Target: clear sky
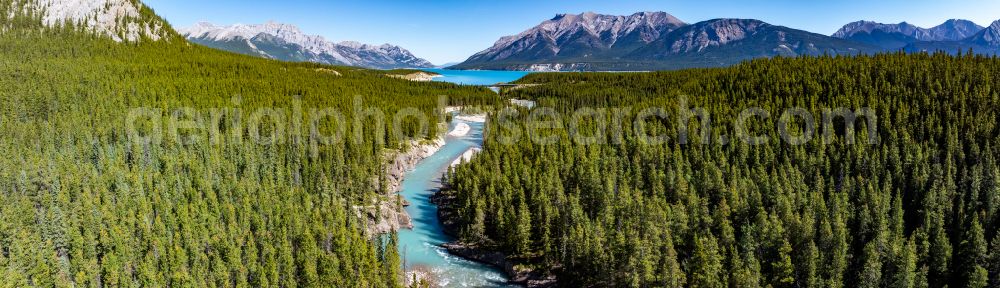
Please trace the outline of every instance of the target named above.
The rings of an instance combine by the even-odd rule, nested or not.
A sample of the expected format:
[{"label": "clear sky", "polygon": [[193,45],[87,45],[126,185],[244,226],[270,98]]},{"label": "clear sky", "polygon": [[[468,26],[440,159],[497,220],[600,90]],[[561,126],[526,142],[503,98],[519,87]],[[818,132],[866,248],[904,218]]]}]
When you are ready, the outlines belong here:
[{"label": "clear sky", "polygon": [[953,18],[969,19],[985,27],[1000,18],[1000,0],[973,0],[951,1],[929,0],[846,0],[837,1],[789,0],[711,0],[693,1],[671,0],[508,0],[501,1],[481,0],[421,0],[398,1],[373,0],[146,0],[144,2],[176,27],[187,27],[201,20],[222,25],[238,23],[255,24],[270,20],[297,25],[306,33],[320,35],[334,42],[350,40],[371,44],[389,43],[399,45],[436,64],[462,61],[473,54],[489,47],[502,36],[516,34],[560,13],[579,13],[590,11],[605,14],[625,15],[641,11],[665,11],[688,23],[718,18],[752,18],[783,26],[829,35],[847,23],[858,20],[871,20],[887,23],[907,22],[923,27],[931,27]]}]

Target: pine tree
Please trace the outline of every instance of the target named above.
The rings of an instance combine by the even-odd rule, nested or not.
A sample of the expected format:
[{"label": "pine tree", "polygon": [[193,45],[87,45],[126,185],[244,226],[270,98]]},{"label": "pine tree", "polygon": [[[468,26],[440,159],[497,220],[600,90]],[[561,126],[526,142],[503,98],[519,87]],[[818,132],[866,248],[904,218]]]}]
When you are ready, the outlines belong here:
[{"label": "pine tree", "polygon": [[989,271],[990,287],[1000,287],[1000,234],[996,234],[998,235],[993,239],[991,247],[990,254],[988,259],[989,267]]},{"label": "pine tree", "polygon": [[771,281],[773,287],[791,287],[796,283],[795,274],[795,267],[792,261],[791,256],[793,251],[791,246],[786,239],[781,245],[778,251],[778,256],[777,261],[772,263],[773,277]]},{"label": "pine tree", "polygon": [[516,252],[522,255],[529,253],[531,248],[531,242],[532,220],[530,212],[526,203],[525,203],[523,199],[519,202],[519,206],[517,210],[515,229]]},{"label": "pine tree", "polygon": [[664,236],[663,253],[660,262],[661,267],[659,273],[663,287],[676,288],[685,287],[686,281],[686,276],[681,267],[678,261],[678,256],[673,244],[673,237],[668,229]]},{"label": "pine tree", "polygon": [[963,240],[960,244],[961,249],[959,253],[959,257],[962,261],[960,267],[964,281],[964,287],[977,287],[975,288],[987,287],[989,282],[987,266],[988,246],[984,236],[984,232],[979,220],[978,215],[972,219],[971,224],[966,230]]},{"label": "pine tree", "polygon": [[387,280],[386,287],[401,287],[402,280],[401,277],[402,265],[400,256],[397,248],[398,246],[398,235],[395,233],[390,233],[388,242],[384,245],[385,249],[382,260],[385,273],[385,279]]},{"label": "pine tree", "polygon": [[711,235],[699,237],[694,241],[694,246],[693,253],[687,273],[690,277],[689,287],[702,287],[713,288],[726,286],[720,276],[723,268],[716,241]]},{"label": "pine tree", "polygon": [[881,254],[878,250],[878,245],[877,241],[872,241],[865,245],[863,257],[863,266],[860,271],[858,287],[880,287],[882,280],[882,260],[880,257]]},{"label": "pine tree", "polygon": [[915,287],[917,281],[916,268],[917,263],[916,246],[912,238],[907,241],[902,249],[901,254],[896,264],[897,269],[889,286],[897,288],[910,288]]}]

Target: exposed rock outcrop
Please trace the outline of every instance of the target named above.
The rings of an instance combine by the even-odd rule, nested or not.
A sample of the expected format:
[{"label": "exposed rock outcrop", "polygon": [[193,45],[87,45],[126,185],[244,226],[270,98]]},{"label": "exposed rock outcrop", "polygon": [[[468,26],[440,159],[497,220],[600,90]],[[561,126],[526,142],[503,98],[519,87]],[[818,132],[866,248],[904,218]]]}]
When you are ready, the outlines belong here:
[{"label": "exposed rock outcrop", "polygon": [[447,243],[442,245],[451,254],[470,260],[494,266],[499,268],[505,272],[510,278],[510,282],[523,285],[529,288],[539,288],[556,287],[556,277],[528,269],[519,267],[514,261],[509,261],[507,256],[500,252],[492,251],[474,245],[458,242]]},{"label": "exposed rock outcrop", "polygon": [[427,285],[430,287],[439,287],[440,285],[435,277],[433,271],[429,267],[418,265],[413,267],[405,273],[404,285],[407,287],[423,287],[419,285]]},{"label": "exposed rock outcrop", "polygon": [[407,173],[416,167],[419,162],[437,152],[445,143],[443,139],[439,139],[424,143],[413,143],[407,148],[402,151],[393,151],[386,154],[387,160],[383,189],[370,206],[355,207],[360,218],[366,221],[366,234],[375,235],[387,233],[401,229],[408,229],[413,227],[410,216],[405,212],[404,207],[410,204],[398,195],[402,181]]},{"label": "exposed rock outcrop", "polygon": [[386,169],[387,183],[384,193],[398,193],[405,174],[415,168],[420,161],[434,154],[445,145],[445,140],[440,138],[428,143],[413,143],[409,148],[402,152],[398,152],[391,154],[388,163],[389,163]]},{"label": "exposed rock outcrop", "polygon": [[407,74],[390,74],[387,76],[391,77],[417,82],[427,82],[432,81],[436,78],[442,76],[439,74],[419,71]]},{"label": "exposed rock outcrop", "polygon": [[159,17],[154,15],[151,10],[139,1],[117,0],[16,0],[12,5],[13,9],[9,11],[10,15],[2,15],[10,18],[16,12],[41,16],[42,24],[49,27],[54,27],[70,23],[81,25],[87,30],[95,34],[108,37],[118,42],[134,42],[144,39],[155,41],[169,37],[173,33],[168,24]]}]

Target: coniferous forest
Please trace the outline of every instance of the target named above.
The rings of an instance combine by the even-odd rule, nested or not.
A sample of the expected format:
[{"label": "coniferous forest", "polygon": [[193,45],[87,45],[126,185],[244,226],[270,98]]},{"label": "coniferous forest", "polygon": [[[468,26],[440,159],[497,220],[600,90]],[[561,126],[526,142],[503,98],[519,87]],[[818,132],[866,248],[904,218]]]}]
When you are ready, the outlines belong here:
[{"label": "coniferous forest", "polygon": [[[550,272],[566,287],[1000,287],[1000,135],[996,124],[1000,121],[1000,59],[968,55],[892,55],[756,60],[729,68],[649,73],[559,73],[530,75],[519,82],[542,85],[507,92],[511,98],[534,100],[560,118],[540,117],[557,123],[535,131],[536,142],[528,139],[529,110],[499,112],[490,128],[483,153],[449,172],[449,201],[462,242],[505,252],[523,268]],[[781,140],[776,123],[783,110],[799,106],[814,115],[814,137],[799,146]],[[751,117],[746,128],[751,135],[768,136],[770,140],[758,146],[732,139],[739,112],[753,106],[771,117]],[[824,109],[870,109],[872,117],[860,117],[850,126],[844,117],[821,118]],[[665,114],[633,123],[636,114],[648,107],[662,107]],[[792,135],[807,135],[805,119],[783,122]],[[635,124],[647,135],[669,136],[666,142],[653,143],[632,133]],[[705,118],[677,116],[697,108],[710,114],[710,129],[704,129]],[[681,131],[686,127],[690,142],[683,145]],[[573,119],[581,107],[591,111]]]},{"label": "coniferous forest", "polygon": [[[81,30],[69,22],[60,28],[43,28],[37,16],[18,12],[8,2],[0,7],[0,15],[17,14],[0,25],[0,191],[0,287],[402,287],[402,270],[393,237],[375,238],[365,234],[356,207],[370,204],[381,192],[384,150],[401,148],[403,139],[393,138],[391,117],[381,129],[372,116],[354,116],[355,94],[369,108],[391,115],[406,106],[431,115],[440,95],[448,95],[454,103],[485,104],[496,100],[493,92],[441,83],[413,83],[384,76],[381,72],[353,68],[279,62],[228,53],[193,45],[178,36],[167,40],[120,43]],[[296,99],[302,104],[302,126],[291,125],[295,119],[264,118],[253,130],[244,122],[263,108],[292,113]],[[327,136],[342,128],[345,135],[355,135],[356,126],[366,130],[361,139],[345,137],[325,146],[309,141],[313,129]],[[130,110],[143,107],[160,114],[131,121],[141,135],[159,140],[155,142],[135,141],[127,123]],[[307,120],[314,109],[332,108],[342,113],[343,119],[329,118],[314,126]],[[253,135],[284,135],[268,146],[251,140]],[[190,124],[169,133],[174,117]],[[402,130],[413,136],[418,128],[404,120]],[[438,126],[430,125],[427,135],[437,135]],[[354,126],[355,118],[365,125]],[[148,10],[145,17],[157,17]]]},{"label": "coniferous forest", "polygon": [[[482,153],[448,171],[444,202],[461,243],[505,253],[518,267],[556,276],[561,287],[1000,287],[1000,88],[1000,58],[971,55],[897,54],[761,59],[726,68],[643,73],[535,73],[519,81],[527,85],[498,94],[476,87],[412,82],[387,76],[385,71],[258,59],[194,45],[172,32],[159,41],[116,42],[68,22],[53,28],[41,25],[40,17],[9,0],[1,3],[0,43],[0,287],[403,287],[403,271],[394,236],[368,236],[361,210],[387,195],[386,154],[443,133],[440,126],[391,119],[400,110],[435,117],[440,95],[449,96],[447,105],[493,107]],[[527,131],[536,111],[545,111],[555,125]],[[823,114],[841,109],[869,112],[855,121]],[[791,108],[815,117],[781,122],[778,117]],[[507,98],[537,101],[537,108],[504,107]],[[748,133],[769,139],[754,146],[733,136]],[[801,144],[782,140],[782,130],[809,138]],[[163,21],[146,8],[138,22]],[[650,107],[664,113],[631,121]],[[326,144],[316,139],[319,135],[342,134]],[[747,109],[758,112],[739,130]],[[639,135],[664,135],[667,141],[652,141]],[[327,108],[343,114],[328,118]]]}]

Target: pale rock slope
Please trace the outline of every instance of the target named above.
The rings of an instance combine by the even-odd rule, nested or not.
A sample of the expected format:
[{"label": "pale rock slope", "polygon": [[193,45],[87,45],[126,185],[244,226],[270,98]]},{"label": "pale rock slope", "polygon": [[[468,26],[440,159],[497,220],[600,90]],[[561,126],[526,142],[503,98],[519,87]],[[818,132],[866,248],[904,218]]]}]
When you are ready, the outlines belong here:
[{"label": "pale rock slope", "polygon": [[[145,38],[155,41],[165,38],[170,33],[169,26],[163,20],[156,16],[139,1],[127,0],[15,0],[14,7],[24,7],[23,13],[30,13],[40,14],[44,25],[50,27],[60,26],[69,23],[79,26],[83,26],[97,34],[107,36],[118,42],[126,41],[131,42],[138,41]],[[13,9],[8,17],[13,17]]]}]

